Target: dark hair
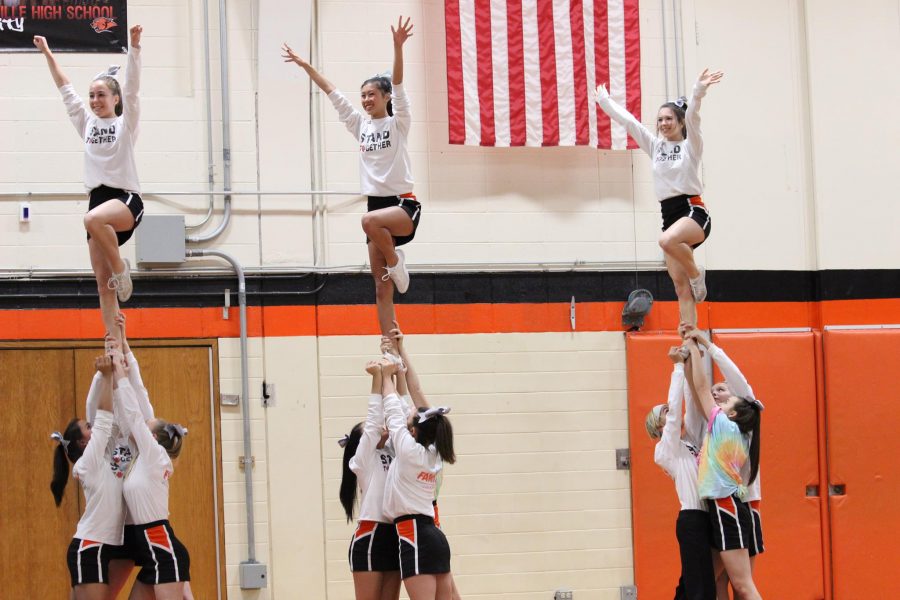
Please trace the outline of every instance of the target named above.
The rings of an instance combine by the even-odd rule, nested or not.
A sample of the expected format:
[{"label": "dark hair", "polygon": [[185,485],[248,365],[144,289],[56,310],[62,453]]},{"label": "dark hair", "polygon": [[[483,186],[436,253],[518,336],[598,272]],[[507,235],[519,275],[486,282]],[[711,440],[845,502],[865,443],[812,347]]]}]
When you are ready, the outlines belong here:
[{"label": "dark hair", "polygon": [[117,79],[109,75],[101,75],[93,81],[100,81],[106,84],[112,94],[119,97],[119,98],[115,106],[115,112],[116,116],[121,116],[123,112],[123,107],[121,87]]},{"label": "dark hair", "polygon": [[[366,80],[361,84],[361,88],[369,84],[373,85],[384,94],[392,94],[392,83],[391,78],[383,75],[379,75]],[[392,101],[389,100],[386,107],[388,115],[393,116]]]},{"label": "dark hair", "polygon": [[440,414],[434,415],[424,422],[420,423],[421,413],[426,409],[420,408],[418,413],[414,415],[413,425],[417,430],[417,441],[426,448],[434,444],[443,461],[453,464],[456,459],[453,447],[453,432],[451,424],[448,418]]},{"label": "dark hair", "polygon": [[157,419],[157,422],[153,428],[152,431],[158,442],[166,451],[170,458],[177,459],[180,454],[182,447],[184,438],[180,431],[180,426],[169,427],[169,423],[162,419]]},{"label": "dark hair", "polygon": [[686,98],[682,96],[676,100],[667,102],[660,106],[660,110],[667,108],[671,109],[675,115],[678,122],[681,126],[683,139],[687,139],[687,132],[685,122],[685,116],[688,106]]},{"label": "dark hair", "polygon": [[742,401],[737,403],[734,408],[735,414],[730,419],[737,424],[741,432],[745,434],[751,433],[751,440],[749,458],[751,465],[750,478],[747,483],[750,484],[756,479],[759,467],[760,445],[761,440],[760,432],[761,420],[760,407],[758,403],[751,399],[744,397],[738,397]]},{"label": "dark hair", "polygon": [[356,452],[360,442],[362,435],[364,424],[361,422],[354,425],[347,438],[347,442],[343,449],[342,472],[342,476],[339,494],[339,498],[346,514],[348,523],[352,521],[353,517],[353,511],[356,500],[357,492],[357,476],[350,468],[349,464]]},{"label": "dark hair", "polygon": [[83,438],[79,419],[74,418],[69,423],[63,433],[63,438],[68,444],[58,443],[54,451],[53,468],[53,475],[50,487],[57,506],[61,504],[66,485],[69,478],[69,461],[73,464],[83,455],[83,449],[78,442]]}]

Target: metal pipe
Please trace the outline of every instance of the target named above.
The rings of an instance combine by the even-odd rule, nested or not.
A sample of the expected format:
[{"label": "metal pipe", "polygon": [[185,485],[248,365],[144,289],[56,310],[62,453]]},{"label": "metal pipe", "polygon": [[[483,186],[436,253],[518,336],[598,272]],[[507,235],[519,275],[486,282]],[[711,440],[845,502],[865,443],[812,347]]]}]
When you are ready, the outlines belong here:
[{"label": "metal pipe", "polygon": [[665,6],[666,0],[660,0],[660,4],[662,29],[663,58],[664,66],[665,92],[665,100],[667,101],[669,97],[669,79],[666,32],[665,19]]},{"label": "metal pipe", "polygon": [[[274,196],[358,196],[362,198],[361,192],[347,192],[320,190],[283,191],[245,190],[211,191],[160,191],[142,192],[142,198],[146,200],[151,197],[174,196],[197,196],[201,195],[224,196],[255,196],[259,195]],[[82,200],[86,198],[85,192],[0,192],[0,201],[4,198],[19,198],[23,197],[31,199],[57,199],[74,197]]]},{"label": "metal pipe", "polygon": [[[215,189],[212,126],[212,102],[210,57],[209,12],[208,0],[203,0],[204,26],[204,50],[206,118],[208,169],[208,185],[210,193]],[[210,194],[206,215],[201,222],[185,226],[186,229],[198,229],[205,225],[211,218],[214,206],[214,195]]]},{"label": "metal pipe", "polygon": [[230,99],[228,73],[228,52],[227,47],[228,39],[226,5],[226,0],[219,0],[219,30],[220,52],[221,92],[222,105],[223,167],[223,186],[225,190],[223,216],[222,220],[214,230],[209,233],[186,236],[186,241],[190,243],[199,243],[212,240],[219,236],[226,228],[230,222],[231,216],[231,199],[230,190],[232,182],[231,165],[230,118]]},{"label": "metal pipe", "polygon": [[680,0],[673,0],[673,22],[676,71],[675,75],[676,91],[677,96],[683,96],[683,69],[680,44],[681,44],[680,27],[681,10],[680,9]]},{"label": "metal pipe", "polygon": [[238,260],[228,253],[210,249],[186,249],[187,258],[210,256],[218,257],[230,263],[238,278],[241,378],[241,401],[243,428],[244,466],[246,501],[246,509],[248,552],[248,562],[256,562],[255,555],[255,540],[253,506],[253,495],[251,455],[251,435],[249,405],[249,377],[248,354],[248,341],[246,307],[246,284],[244,270]]},{"label": "metal pipe", "polygon": [[[312,187],[320,186],[324,179],[324,154],[321,111],[321,103],[317,101],[317,87],[310,82],[310,114],[311,183]],[[313,264],[317,266],[321,265],[324,259],[320,250],[325,248],[325,238],[324,213],[328,205],[320,195],[313,195],[311,199],[312,221]],[[319,65],[321,55],[320,40],[318,29],[318,0],[313,0],[312,5],[310,36],[310,62],[314,65]]]}]

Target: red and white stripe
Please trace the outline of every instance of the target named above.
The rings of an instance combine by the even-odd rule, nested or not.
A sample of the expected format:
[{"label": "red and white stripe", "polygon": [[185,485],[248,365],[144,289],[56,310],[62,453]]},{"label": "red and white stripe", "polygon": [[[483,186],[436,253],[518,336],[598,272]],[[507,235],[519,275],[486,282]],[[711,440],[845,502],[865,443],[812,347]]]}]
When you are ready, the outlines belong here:
[{"label": "red and white stripe", "polygon": [[596,83],[607,83],[612,98],[640,119],[640,45],[638,0],[445,0],[447,55],[449,140],[454,144],[490,146],[563,146],[588,145],[605,149],[621,149],[637,147],[622,128],[598,110],[593,98]]}]

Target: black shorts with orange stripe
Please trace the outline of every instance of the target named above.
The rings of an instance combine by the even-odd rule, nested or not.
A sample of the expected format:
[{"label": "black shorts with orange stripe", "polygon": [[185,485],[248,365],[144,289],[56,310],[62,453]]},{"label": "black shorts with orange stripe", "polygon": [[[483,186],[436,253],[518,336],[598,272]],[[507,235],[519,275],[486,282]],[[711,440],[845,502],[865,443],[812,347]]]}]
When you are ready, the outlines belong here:
[{"label": "black shorts with orange stripe", "polygon": [[697,248],[707,239],[711,232],[711,218],[700,196],[681,195],[665,199],[660,202],[663,223],[661,228],[664,232],[682,218],[686,217],[696,222],[703,231],[704,237],[702,241],[692,246],[692,248]]},{"label": "black shorts with orange stripe", "polygon": [[109,562],[114,556],[115,550],[121,547],[83,539],[73,538],[67,550],[67,562],[70,575],[71,587],[84,584],[108,584],[108,572]]},{"label": "black shorts with orange stripe", "polygon": [[708,499],[707,503],[712,532],[711,546],[720,551],[740,549],[749,549],[752,543],[753,535],[753,525],[749,506],[734,495],[724,498]]},{"label": "black shorts with orange stripe", "polygon": [[762,530],[760,500],[754,500],[749,502],[750,514],[752,521],[752,530],[751,543],[749,549],[749,553],[751,557],[765,552]]},{"label": "black shorts with orange stripe", "polygon": [[429,574],[435,575],[449,573],[451,553],[449,545],[443,532],[436,526],[433,518],[425,515],[417,514],[401,516],[394,520],[400,545],[400,570],[402,579],[418,575]]},{"label": "black shorts with orange stripe", "polygon": [[383,572],[400,570],[397,533],[394,524],[363,520],[359,522],[350,544],[348,555],[351,572]]},{"label": "black shorts with orange stripe", "polygon": [[137,579],[143,583],[150,585],[190,581],[190,558],[187,549],[177,538],[168,520],[162,520],[154,522],[135,526],[134,534],[135,542],[134,554],[135,566],[140,567]]}]

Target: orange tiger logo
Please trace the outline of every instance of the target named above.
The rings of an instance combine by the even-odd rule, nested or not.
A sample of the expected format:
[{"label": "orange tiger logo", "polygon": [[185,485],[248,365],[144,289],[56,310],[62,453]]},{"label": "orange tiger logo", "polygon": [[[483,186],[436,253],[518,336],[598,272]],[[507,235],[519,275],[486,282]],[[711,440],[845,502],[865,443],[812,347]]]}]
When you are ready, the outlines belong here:
[{"label": "orange tiger logo", "polygon": [[90,25],[96,33],[100,33],[109,32],[110,29],[118,26],[114,18],[98,17],[93,20]]}]

